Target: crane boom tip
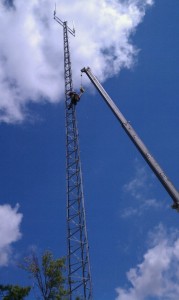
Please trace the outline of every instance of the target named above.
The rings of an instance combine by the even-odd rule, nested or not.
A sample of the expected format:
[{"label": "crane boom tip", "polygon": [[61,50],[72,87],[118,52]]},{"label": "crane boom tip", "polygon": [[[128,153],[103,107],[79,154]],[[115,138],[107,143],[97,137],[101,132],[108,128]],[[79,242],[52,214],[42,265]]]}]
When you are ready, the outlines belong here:
[{"label": "crane boom tip", "polygon": [[80,71],[86,73],[89,69],[90,71],[90,67],[85,68],[85,67],[81,69],[82,70]]}]

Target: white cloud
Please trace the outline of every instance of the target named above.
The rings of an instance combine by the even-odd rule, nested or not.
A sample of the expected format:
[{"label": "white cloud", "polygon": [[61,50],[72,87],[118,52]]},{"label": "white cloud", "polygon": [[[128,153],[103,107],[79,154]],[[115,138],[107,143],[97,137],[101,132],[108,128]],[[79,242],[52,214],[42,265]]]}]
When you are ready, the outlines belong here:
[{"label": "white cloud", "polygon": [[17,204],[14,209],[9,205],[5,204],[7,205],[0,205],[0,266],[3,266],[8,265],[9,259],[11,252],[11,244],[15,242],[21,238],[20,228],[20,224],[22,220],[22,214],[18,212],[18,210],[19,206]]},{"label": "white cloud", "polygon": [[134,268],[131,268],[127,274],[127,278],[131,286],[127,288],[117,288],[118,295],[116,300],[147,300],[151,299],[160,300],[175,300],[179,298],[179,243],[178,232],[171,232],[173,231],[167,233],[162,225],[160,225],[155,229],[155,233],[152,234],[153,240],[153,246],[149,248],[146,252],[143,257],[143,261]]},{"label": "white cloud", "polygon": [[150,197],[151,191],[153,186],[153,178],[154,180],[153,174],[150,175],[147,171],[146,167],[142,166],[136,160],[135,165],[135,173],[128,183],[125,184],[123,190],[124,190],[124,194],[128,199],[128,203],[130,203],[130,199],[132,200],[131,205],[131,206],[125,208],[123,212],[122,213],[122,217],[127,218],[125,217],[130,217],[134,215],[141,215],[147,210],[151,208],[154,209],[160,208],[162,204],[161,202],[157,201],[157,199],[153,198]]},{"label": "white cloud", "polygon": [[[13,0],[15,8],[3,5],[3,2],[0,3],[0,17],[1,21],[0,40],[0,121],[11,122],[23,121],[27,114],[26,105],[29,101],[38,102],[49,101],[53,103],[58,101],[63,98],[64,90],[63,67],[63,39],[62,28],[53,20],[52,15],[54,7],[54,2],[46,0],[33,0],[29,1],[19,0]],[[119,72],[121,68],[129,68],[133,65],[137,50],[131,42],[131,36],[135,31],[137,27],[144,17],[146,8],[154,2],[150,0],[102,0],[98,1],[94,0],[87,1],[81,0],[76,1],[72,0],[57,0],[57,14],[63,20],[69,19],[69,27],[73,19],[76,25],[76,37],[70,39],[71,44],[72,56],[73,73],[75,80],[75,85],[78,86],[80,81],[80,69],[85,66],[90,66],[98,77],[103,80]]]},{"label": "white cloud", "polygon": [[125,184],[124,188],[125,192],[129,193],[130,195],[136,199],[140,199],[143,198],[143,194],[147,184],[148,178],[147,172],[145,167],[141,166],[137,163],[135,166],[135,174],[133,178],[127,183]]}]

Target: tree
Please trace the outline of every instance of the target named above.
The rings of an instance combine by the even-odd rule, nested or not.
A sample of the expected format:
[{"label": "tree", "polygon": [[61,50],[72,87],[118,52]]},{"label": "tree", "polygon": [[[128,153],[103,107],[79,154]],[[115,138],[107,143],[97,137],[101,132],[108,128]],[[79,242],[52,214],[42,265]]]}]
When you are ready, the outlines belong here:
[{"label": "tree", "polygon": [[34,253],[24,259],[24,263],[20,266],[30,274],[32,278],[34,283],[33,285],[35,289],[35,293],[38,299],[49,300],[62,300],[66,299],[67,294],[68,294],[64,287],[65,283],[65,279],[64,275],[65,269],[65,258],[58,259],[54,259],[52,253],[48,251],[45,251],[39,260],[36,254]]},{"label": "tree", "polygon": [[6,300],[24,300],[26,296],[28,296],[29,293],[31,289],[30,287],[21,287],[17,285],[0,285],[0,295],[1,299]]}]

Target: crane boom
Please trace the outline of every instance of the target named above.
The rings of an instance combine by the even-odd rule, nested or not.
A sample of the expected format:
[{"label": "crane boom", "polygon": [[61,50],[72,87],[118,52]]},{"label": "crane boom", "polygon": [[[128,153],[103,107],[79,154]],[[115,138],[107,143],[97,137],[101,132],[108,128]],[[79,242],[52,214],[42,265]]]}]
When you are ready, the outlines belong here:
[{"label": "crane boom", "polygon": [[89,68],[84,68],[80,71],[86,73],[89,78],[93,84],[97,89],[118,120],[121,124],[125,131],[137,148],[145,160],[151,168],[162,184],[166,190],[173,200],[173,203],[172,208],[177,209],[175,210],[179,211],[179,193],[174,186],[170,180],[157,162],[151,154],[143,142],[129,123],[125,118],[113,101],[107,93],[96,77],[92,72],[90,68],[88,67]]}]

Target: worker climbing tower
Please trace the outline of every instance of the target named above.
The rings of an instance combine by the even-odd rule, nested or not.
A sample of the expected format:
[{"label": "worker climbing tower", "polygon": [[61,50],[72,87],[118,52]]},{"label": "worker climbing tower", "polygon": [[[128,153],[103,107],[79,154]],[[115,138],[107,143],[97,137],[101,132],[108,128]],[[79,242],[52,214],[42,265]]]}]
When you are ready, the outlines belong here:
[{"label": "worker climbing tower", "polygon": [[[92,300],[92,289],[90,268],[88,240],[87,236],[85,212],[82,178],[80,156],[78,136],[78,131],[76,117],[76,105],[79,100],[80,95],[79,95],[73,91],[72,71],[71,66],[68,33],[69,33],[75,36],[75,29],[71,30],[68,26],[66,21],[64,22],[59,19],[56,15],[56,10],[54,13],[54,19],[63,27],[64,47],[64,68],[65,90],[65,107],[66,129],[66,172],[67,194],[67,245],[68,249],[67,258],[68,282],[69,296],[69,300]],[[80,92],[83,92],[82,88]]]}]

